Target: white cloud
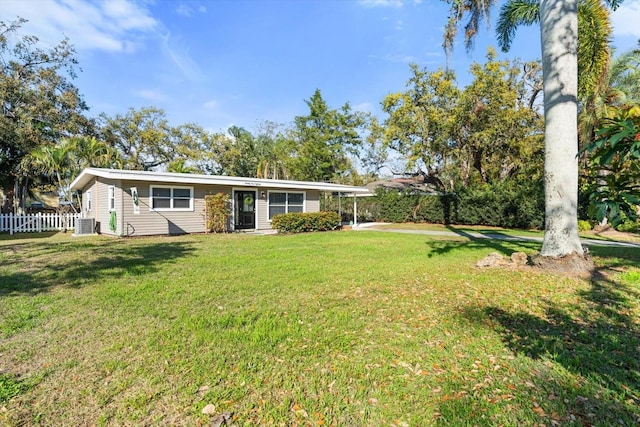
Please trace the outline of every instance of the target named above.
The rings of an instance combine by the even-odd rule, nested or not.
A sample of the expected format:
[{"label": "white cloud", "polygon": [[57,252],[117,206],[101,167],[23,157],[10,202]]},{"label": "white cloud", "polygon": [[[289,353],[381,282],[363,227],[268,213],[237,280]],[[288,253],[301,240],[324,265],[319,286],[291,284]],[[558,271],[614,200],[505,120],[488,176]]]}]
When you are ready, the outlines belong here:
[{"label": "white cloud", "polygon": [[[378,7],[387,8],[401,8],[405,4],[405,0],[358,0],[358,3],[365,7],[372,8]],[[412,3],[417,4],[421,4],[424,0],[413,0]]]},{"label": "white cloud", "polygon": [[151,89],[144,90],[140,90],[134,93],[138,96],[144,99],[155,102],[161,102],[166,101],[170,98],[165,94],[163,92]]},{"label": "white cloud", "polygon": [[170,37],[162,23],[155,19],[145,4],[129,0],[107,0],[96,2],[85,0],[39,0],[38,2],[21,0],[1,0],[3,20],[13,20],[19,16],[29,20],[23,27],[25,34],[34,34],[46,45],[52,46],[60,42],[64,37],[68,37],[73,45],[79,50],[97,50],[120,53],[132,53],[140,50],[151,42],[159,43],[163,53],[191,81],[200,80],[204,76],[197,64],[190,56],[188,47],[180,44],[179,39]]},{"label": "white cloud", "polygon": [[370,58],[376,59],[389,62],[404,63],[416,63],[420,61],[415,56],[398,54],[389,54],[384,56],[373,55],[369,55]]},{"label": "white cloud", "polygon": [[359,0],[359,3],[365,7],[388,7],[399,8],[403,6],[403,0]]},{"label": "white cloud", "polygon": [[371,103],[367,102],[363,102],[356,105],[352,106],[353,111],[368,112],[372,112],[374,107],[375,106]]},{"label": "white cloud", "polygon": [[2,0],[3,20],[15,20],[18,16],[29,20],[24,26],[25,32],[36,35],[43,43],[51,46],[56,44],[65,37],[69,38],[74,46],[79,49],[93,49],[114,52],[131,52],[137,50],[142,44],[145,35],[154,32],[159,23],[150,15],[149,11],[127,0],[111,0],[95,4],[82,0],[41,0],[37,2],[18,0]]},{"label": "white cloud", "polygon": [[185,17],[189,17],[193,16],[196,11],[203,14],[207,12],[206,6],[202,5],[198,6],[197,9],[195,9],[187,4],[183,3],[179,3],[181,4],[176,8],[176,12],[177,14]]},{"label": "white cloud", "polygon": [[203,104],[203,108],[208,109],[216,109],[219,107],[220,103],[216,100],[211,100],[209,101],[208,101]]},{"label": "white cloud", "polygon": [[182,72],[189,80],[194,81],[202,80],[205,76],[204,74],[196,62],[190,56],[188,47],[182,46],[179,38],[172,38],[170,33],[168,33],[162,37],[162,49],[165,54]]},{"label": "white cloud", "polygon": [[640,37],[640,0],[627,0],[614,12],[611,14],[614,36],[629,36]]},{"label": "white cloud", "polygon": [[176,13],[182,16],[189,17],[193,15],[194,9],[189,6],[183,3],[181,3],[176,9]]},{"label": "white cloud", "polygon": [[156,27],[157,22],[154,18],[150,16],[149,11],[127,0],[111,0],[100,3],[105,17],[109,19],[109,24],[114,31],[124,32],[129,30],[144,31],[152,30]]}]

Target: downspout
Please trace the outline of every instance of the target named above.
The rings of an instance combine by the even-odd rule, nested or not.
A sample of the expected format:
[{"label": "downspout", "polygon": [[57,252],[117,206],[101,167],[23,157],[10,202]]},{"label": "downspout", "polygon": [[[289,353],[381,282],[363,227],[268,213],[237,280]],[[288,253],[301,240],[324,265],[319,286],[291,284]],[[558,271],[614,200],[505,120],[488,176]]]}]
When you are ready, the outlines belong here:
[{"label": "downspout", "polygon": [[[124,210],[125,212],[124,205],[124,196],[125,192],[122,184],[123,184],[121,179],[117,187],[120,192],[120,212],[121,212],[120,227],[119,226],[120,232],[118,236],[119,237],[121,237],[125,235],[125,223]],[[118,212],[119,210],[116,206],[116,212]]]}]

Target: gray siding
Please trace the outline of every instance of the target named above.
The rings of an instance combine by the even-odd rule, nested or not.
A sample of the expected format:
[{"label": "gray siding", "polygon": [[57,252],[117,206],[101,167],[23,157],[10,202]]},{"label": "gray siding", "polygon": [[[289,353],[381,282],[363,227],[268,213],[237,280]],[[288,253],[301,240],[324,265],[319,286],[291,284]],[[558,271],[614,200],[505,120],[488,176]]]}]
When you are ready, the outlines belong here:
[{"label": "gray siding", "polygon": [[305,209],[306,212],[320,212],[320,192],[317,190],[309,190],[306,192]]},{"label": "gray siding", "polygon": [[278,192],[301,192],[305,194],[304,211],[307,212],[319,212],[320,208],[319,197],[319,190],[303,190],[271,188],[260,188],[258,192],[258,201],[256,207],[256,214],[257,216],[256,221],[258,229],[271,229],[271,223],[268,217],[268,196],[264,198],[260,197],[260,192],[264,191],[267,196],[269,191]]},{"label": "gray siding", "polygon": [[[233,191],[256,190],[256,229],[271,229],[271,223],[268,218],[268,197],[261,197],[262,191],[267,195],[269,191],[287,192],[285,191],[300,192],[305,193],[305,212],[318,212],[320,207],[318,190],[293,190],[269,188],[255,188],[203,185],[178,184],[167,182],[129,181],[111,180],[103,178],[96,178],[83,189],[83,193],[92,191],[92,211],[88,212],[83,209],[84,218],[95,218],[96,222],[100,224],[100,232],[107,235],[128,236],[161,235],[171,234],[200,233],[205,232],[205,212],[204,197],[209,194],[215,194],[223,192],[229,195],[233,204]],[[193,203],[193,210],[185,211],[155,211],[150,208],[150,190],[151,186],[188,187],[193,189],[194,198]],[[115,188],[115,201],[117,225],[115,233],[109,229],[110,216],[108,194],[108,188],[112,184]],[[139,213],[135,214],[131,190],[132,186],[138,189]]]},{"label": "gray siding", "polygon": [[[99,231],[104,234],[120,236],[122,233],[123,220],[122,215],[122,193],[119,180],[113,180],[102,178],[98,178],[94,186],[93,196],[94,216],[96,223],[100,224]],[[115,232],[109,229],[110,215],[108,193],[108,187],[112,185],[115,187],[115,204],[117,225]]]},{"label": "gray siding", "polygon": [[[122,181],[123,209],[124,227],[123,234],[129,236],[172,234],[199,233],[205,232],[205,208],[204,199],[205,195],[223,192],[230,194],[230,188],[214,186],[177,184],[165,182]],[[186,187],[192,188],[194,197],[193,204],[193,210],[187,211],[155,211],[150,208],[151,201],[150,196],[151,186]],[[137,187],[140,213],[135,215],[131,191],[131,187]]]},{"label": "gray siding", "polygon": [[[97,183],[95,178],[82,190],[82,218],[96,218],[97,207],[96,203],[97,197]],[[87,211],[87,195],[90,191],[91,195],[91,211]]]}]

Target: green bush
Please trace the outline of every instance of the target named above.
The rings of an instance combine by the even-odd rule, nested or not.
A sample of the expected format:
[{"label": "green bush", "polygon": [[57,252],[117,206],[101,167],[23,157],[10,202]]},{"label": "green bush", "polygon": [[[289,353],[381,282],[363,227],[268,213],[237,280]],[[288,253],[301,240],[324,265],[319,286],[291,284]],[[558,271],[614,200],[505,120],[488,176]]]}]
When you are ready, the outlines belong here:
[{"label": "green bush", "polygon": [[214,195],[205,195],[205,206],[206,232],[222,233],[228,231],[229,227],[229,220],[231,211],[230,208],[229,195],[221,192]]},{"label": "green bush", "polygon": [[627,220],[621,224],[616,227],[616,230],[622,232],[627,232],[636,233],[640,231],[640,223],[639,221],[635,221]]},{"label": "green bush", "polygon": [[591,224],[589,221],[585,220],[578,220],[578,231],[590,231],[592,228]]},{"label": "green bush", "polygon": [[459,189],[455,195],[448,194],[436,195],[420,195],[392,190],[377,189],[376,196],[378,207],[375,220],[395,223],[408,222],[426,222],[430,223],[483,225],[513,228],[532,229],[542,229],[544,225],[544,198],[541,182],[510,182],[478,185],[473,187]]},{"label": "green bush", "polygon": [[395,223],[410,222],[414,221],[413,212],[418,203],[418,196],[405,192],[401,192],[394,190],[386,190],[380,188],[376,190],[376,199],[379,204],[376,221],[389,222]]},{"label": "green bush", "polygon": [[327,231],[336,229],[341,225],[340,216],[335,212],[311,212],[309,213],[291,213],[275,215],[272,219],[272,228],[283,233],[294,233],[318,231]]},{"label": "green bush", "polygon": [[483,225],[511,228],[532,229],[542,229],[544,225],[544,196],[541,182],[503,182],[478,186],[472,188],[462,189],[457,193],[458,199],[457,221],[462,224]]}]

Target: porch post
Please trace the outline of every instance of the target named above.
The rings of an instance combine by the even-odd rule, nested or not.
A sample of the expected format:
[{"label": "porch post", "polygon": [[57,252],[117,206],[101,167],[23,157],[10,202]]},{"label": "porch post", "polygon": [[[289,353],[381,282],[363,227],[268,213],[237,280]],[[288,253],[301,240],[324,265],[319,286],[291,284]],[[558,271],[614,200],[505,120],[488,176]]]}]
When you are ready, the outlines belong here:
[{"label": "porch post", "polygon": [[355,193],[353,193],[354,202],[354,206],[353,209],[354,215],[353,226],[357,226],[357,194]]}]

